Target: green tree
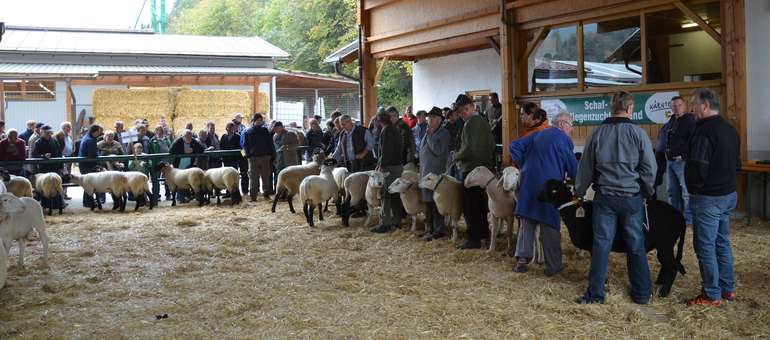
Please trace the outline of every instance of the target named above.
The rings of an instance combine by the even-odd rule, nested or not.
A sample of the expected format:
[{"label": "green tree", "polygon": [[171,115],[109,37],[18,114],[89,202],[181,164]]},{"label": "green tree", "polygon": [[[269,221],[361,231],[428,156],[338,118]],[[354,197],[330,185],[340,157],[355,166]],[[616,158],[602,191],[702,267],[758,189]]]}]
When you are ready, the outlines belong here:
[{"label": "green tree", "polygon": [[[310,0],[306,1],[286,0],[177,0],[169,19],[169,31],[176,34],[231,36],[259,36],[292,54],[291,60],[279,62],[279,67],[303,71],[329,73],[333,72],[333,66],[321,63],[325,57],[351,41],[357,39],[356,0]],[[393,105],[401,108],[411,103],[411,63],[406,63],[391,61],[386,66],[381,77],[378,92],[380,105]],[[346,65],[344,69],[348,75],[358,76],[358,65]]]}]

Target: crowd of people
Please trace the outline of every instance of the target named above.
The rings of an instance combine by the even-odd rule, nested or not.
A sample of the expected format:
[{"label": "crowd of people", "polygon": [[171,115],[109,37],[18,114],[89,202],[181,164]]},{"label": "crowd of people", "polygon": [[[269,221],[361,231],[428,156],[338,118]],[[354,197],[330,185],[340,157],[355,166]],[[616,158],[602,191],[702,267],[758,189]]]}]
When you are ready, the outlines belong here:
[{"label": "crowd of people", "polygon": [[[670,203],[693,225],[694,243],[702,279],[703,293],[687,302],[692,305],[720,306],[723,299],[735,299],[735,282],[729,238],[729,217],[736,204],[736,176],[740,166],[738,133],[719,115],[719,99],[710,90],[693,91],[689,114],[683,98],[675,97],[671,103],[673,115],[662,129],[655,149],[645,131],[631,121],[634,106],[633,97],[624,91],[613,95],[610,116],[588,136],[580,161],[576,159],[572,140],[573,118],[567,111],[549,117],[536,103],[523,104],[519,116],[523,132],[508,145],[513,165],[522,172],[515,214],[521,218],[512,271],[525,273],[533,257],[533,249],[538,225],[545,261],[545,276],[557,275],[563,270],[559,210],[537,198],[547,180],[574,181],[576,197],[583,197],[591,185],[596,194],[593,205],[593,248],[586,293],[578,299],[578,303],[604,303],[609,251],[618,232],[626,243],[631,297],[636,303],[647,304],[652,292],[644,239],[644,200],[656,198],[655,189],[667,171]],[[445,173],[461,181],[477,166],[497,170],[496,149],[501,123],[501,106],[494,93],[491,97],[491,108],[483,115],[471,97],[461,93],[451,106],[412,113],[409,107],[402,116],[396,107],[383,108],[365,125],[356,124],[352,117],[336,110],[321,130],[322,116],[309,118],[303,131],[296,123],[269,122],[260,112],[251,115],[248,127],[241,114],[236,114],[219,137],[214,122],[195,133],[191,123],[174,138],[163,119],[151,130],[146,120],[138,120],[127,130],[122,122],[116,122],[110,131],[95,123],[82,130],[80,140],[72,142],[70,122],[63,122],[57,132],[42,122],[28,121],[26,131],[7,130],[0,121],[0,161],[77,156],[91,158],[108,155],[168,153],[174,155],[199,154],[208,150],[241,150],[241,155],[221,157],[192,157],[172,158],[175,168],[231,166],[241,171],[241,192],[255,202],[259,194],[268,199],[275,193],[275,177],[283,168],[311,160],[315,150],[321,150],[351,172],[377,170],[386,174],[384,187],[390,186],[411,162],[421,175]],[[463,213],[468,232],[457,249],[477,249],[489,237],[488,210],[484,189],[479,187],[463,188]],[[159,171],[151,171],[158,160],[144,161],[137,158],[128,162],[79,161],[81,174],[107,169],[140,171],[151,176],[153,196],[160,198]],[[381,222],[370,231],[384,234],[400,227],[405,213],[398,194],[382,193]],[[421,238],[427,242],[447,236],[447,229],[428,189],[422,189],[421,198],[426,204],[427,231]],[[48,164],[36,166],[6,167],[13,174],[49,172],[70,173],[71,164]],[[89,195],[84,195],[84,206],[95,204]],[[179,192],[178,201],[189,201],[187,193]],[[172,198],[166,187],[165,199]]]}]

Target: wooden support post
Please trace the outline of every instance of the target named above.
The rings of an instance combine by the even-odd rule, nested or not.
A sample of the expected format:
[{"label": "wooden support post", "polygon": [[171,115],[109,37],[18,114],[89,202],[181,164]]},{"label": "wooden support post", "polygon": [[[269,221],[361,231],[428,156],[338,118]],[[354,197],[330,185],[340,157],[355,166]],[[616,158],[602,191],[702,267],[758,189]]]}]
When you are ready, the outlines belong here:
[{"label": "wooden support post", "polygon": [[686,15],[689,19],[698,24],[698,26],[702,29],[721,45],[721,41],[722,43],[721,35],[707,23],[696,13],[686,5],[679,0],[676,0],[672,3]]},{"label": "wooden support post", "polygon": [[577,69],[578,91],[585,91],[585,74],[584,51],[584,34],[583,23],[579,21],[577,28]]},{"label": "wooden support post", "polygon": [[2,80],[0,78],[0,120],[5,121],[5,93],[4,84]]},{"label": "wooden support post", "polygon": [[362,71],[360,77],[362,92],[362,100],[361,107],[363,119],[362,124],[366,125],[376,113],[377,100],[376,85],[376,77],[377,71],[376,60],[373,56],[371,50],[371,43],[367,41],[366,37],[371,33],[370,26],[370,20],[369,15],[365,10],[365,0],[359,0],[358,12],[359,22],[361,29],[361,47],[359,50],[359,58],[362,65]]},{"label": "wooden support post", "polygon": [[66,108],[67,116],[66,120],[73,124],[73,128],[71,132],[71,138],[75,139],[77,132],[75,129],[76,113],[74,92],[73,94],[71,78],[65,81],[66,87]]},{"label": "wooden support post", "polygon": [[516,79],[516,75],[514,66],[518,64],[515,59],[514,42],[515,30],[513,24],[513,9],[509,10],[505,9],[501,1],[501,10],[502,12],[500,26],[500,33],[501,69],[502,71],[501,82],[502,125],[503,139],[503,164],[507,166],[511,164],[511,157],[507,146],[509,145],[511,141],[518,137],[518,127],[519,123],[518,116],[515,109]]},{"label": "wooden support post", "polygon": [[376,74],[374,78],[374,81],[375,87],[378,82],[385,67],[389,59],[387,56],[383,58],[381,63],[377,70]]},{"label": "wooden support post", "polygon": [[538,29],[535,33],[532,42],[528,45],[519,58],[519,63],[525,64],[531,54],[540,44],[545,37],[550,31],[547,26],[546,28],[545,26]]},{"label": "wooden support post", "polygon": [[260,111],[260,106],[259,108],[260,101],[259,94],[260,80],[261,79],[257,78],[254,81],[253,86],[252,97],[253,95],[252,102],[251,111],[247,116],[249,117],[255,113]]}]

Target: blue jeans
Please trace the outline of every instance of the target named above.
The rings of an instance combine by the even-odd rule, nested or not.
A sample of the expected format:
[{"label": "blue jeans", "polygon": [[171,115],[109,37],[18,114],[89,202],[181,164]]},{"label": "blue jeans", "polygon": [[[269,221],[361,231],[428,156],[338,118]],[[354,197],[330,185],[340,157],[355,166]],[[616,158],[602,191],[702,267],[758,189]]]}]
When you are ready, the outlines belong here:
[{"label": "blue jeans", "polygon": [[694,217],[694,248],[698,259],[702,282],[702,287],[706,297],[712,300],[720,300],[722,293],[735,291],[735,277],[733,265],[733,259],[729,235],[730,216],[736,205],[737,196],[734,192],[723,196],[715,196],[695,195],[692,202]]},{"label": "blue jeans", "polygon": [[627,197],[606,195],[597,193],[593,202],[593,236],[592,255],[589,276],[589,283],[585,298],[590,301],[603,303],[605,299],[604,286],[607,276],[609,255],[616,232],[621,227],[627,250],[627,270],[631,287],[630,294],[635,303],[644,304],[648,302],[652,291],[651,279],[646,255],[645,238],[643,227],[644,210],[642,198],[639,194]]},{"label": "blue jeans", "polygon": [[690,202],[690,196],[686,188],[684,171],[685,165],[685,161],[668,161],[668,193],[671,204],[674,208],[683,213],[687,225],[692,225],[693,219]]}]

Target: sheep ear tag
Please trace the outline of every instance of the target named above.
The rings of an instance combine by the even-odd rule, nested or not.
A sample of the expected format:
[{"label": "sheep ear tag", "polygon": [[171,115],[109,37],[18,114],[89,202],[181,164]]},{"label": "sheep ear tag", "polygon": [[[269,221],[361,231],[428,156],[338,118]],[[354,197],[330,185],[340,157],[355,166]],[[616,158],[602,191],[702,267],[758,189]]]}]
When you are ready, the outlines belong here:
[{"label": "sheep ear tag", "polygon": [[585,211],[583,207],[578,207],[575,212],[575,217],[578,218],[584,218],[585,216]]}]

